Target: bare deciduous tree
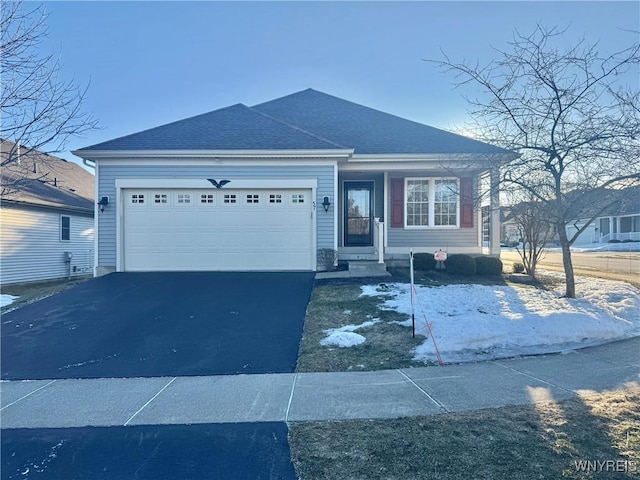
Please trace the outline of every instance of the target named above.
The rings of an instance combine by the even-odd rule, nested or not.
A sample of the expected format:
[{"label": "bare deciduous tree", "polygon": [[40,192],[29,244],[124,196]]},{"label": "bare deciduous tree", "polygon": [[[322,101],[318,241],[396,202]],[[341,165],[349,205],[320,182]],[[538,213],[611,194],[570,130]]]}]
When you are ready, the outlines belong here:
[{"label": "bare deciduous tree", "polygon": [[545,248],[553,239],[555,235],[555,230],[553,225],[547,220],[548,216],[544,210],[544,204],[536,199],[530,197],[528,200],[515,203],[510,209],[509,217],[515,224],[518,236],[520,241],[516,248],[522,260],[526,273],[535,277],[538,262],[541,258]]},{"label": "bare deciduous tree", "polygon": [[46,20],[47,16],[43,6],[34,6],[18,1],[14,2],[8,1],[0,4],[0,107],[2,154],[0,166],[9,175],[4,175],[1,186],[3,195],[11,191],[13,185],[27,174],[32,164],[18,161],[20,156],[28,158],[31,152],[55,153],[63,150],[69,138],[97,127],[97,121],[81,109],[87,89],[78,87],[74,82],[61,80],[61,64],[53,53],[42,56],[39,49],[47,34]]},{"label": "bare deciduous tree", "polygon": [[[472,85],[480,88],[482,96],[469,99],[473,126],[480,139],[518,153],[519,157],[502,165],[500,183],[503,191],[520,190],[543,204],[547,219],[555,228],[562,248],[567,297],[575,297],[575,282],[570,248],[575,240],[601,212],[611,206],[607,194],[610,190],[638,184],[640,180],[638,161],[640,157],[640,95],[637,82],[638,66],[640,62],[640,44],[636,42],[629,47],[608,55],[600,55],[597,44],[590,45],[584,40],[564,49],[554,44],[563,37],[565,31],[538,26],[530,36],[516,33],[508,51],[497,51],[498,59],[485,65],[464,61],[457,63],[445,56],[443,60],[430,60],[447,72],[454,74],[456,87]],[[569,238],[566,227],[579,219],[586,219],[585,225]]]}]

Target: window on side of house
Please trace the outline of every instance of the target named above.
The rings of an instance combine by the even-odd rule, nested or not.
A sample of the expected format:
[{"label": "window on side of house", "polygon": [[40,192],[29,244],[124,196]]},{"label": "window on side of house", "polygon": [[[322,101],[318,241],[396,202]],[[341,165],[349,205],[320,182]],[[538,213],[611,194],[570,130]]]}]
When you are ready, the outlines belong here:
[{"label": "window on side of house", "polygon": [[459,223],[459,187],[457,179],[445,178],[405,178],[405,227],[410,228],[445,227],[457,227]]},{"label": "window on side of house", "polygon": [[64,216],[64,215],[59,218],[61,218],[60,225],[60,237],[61,241],[70,241],[71,218],[68,216]]},{"label": "window on side of house", "polygon": [[482,247],[486,248],[490,247],[491,232],[490,215],[490,206],[482,206],[481,209],[482,231]]}]

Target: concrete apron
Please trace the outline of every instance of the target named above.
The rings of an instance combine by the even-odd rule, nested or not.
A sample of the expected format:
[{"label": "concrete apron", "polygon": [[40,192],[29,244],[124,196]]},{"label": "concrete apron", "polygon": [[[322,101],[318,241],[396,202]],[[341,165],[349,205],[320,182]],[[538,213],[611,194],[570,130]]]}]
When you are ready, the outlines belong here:
[{"label": "concrete apron", "polygon": [[272,374],[195,377],[120,378],[20,381],[1,381],[0,412],[2,428],[40,428],[248,422],[283,422],[392,418],[466,411],[477,409],[563,400],[574,396],[640,385],[640,338],[575,351],[564,355],[551,355],[476,363],[370,372]]}]

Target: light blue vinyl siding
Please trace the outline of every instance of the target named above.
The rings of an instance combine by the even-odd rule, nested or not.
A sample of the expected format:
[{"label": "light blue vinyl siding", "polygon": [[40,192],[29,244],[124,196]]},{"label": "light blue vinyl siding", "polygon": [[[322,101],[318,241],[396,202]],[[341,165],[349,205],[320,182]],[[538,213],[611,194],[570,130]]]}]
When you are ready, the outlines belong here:
[{"label": "light blue vinyl siding", "polygon": [[473,228],[437,229],[438,228],[426,229],[414,229],[392,228],[388,228],[388,247],[423,247],[436,249],[450,247],[474,247],[478,246],[478,235],[477,224]]},{"label": "light blue vinyl siding", "polygon": [[193,179],[204,179],[208,178],[227,179],[317,179],[316,204],[317,248],[334,248],[334,207],[327,214],[320,205],[324,196],[336,197],[334,191],[334,165],[308,166],[218,166],[214,165],[190,166],[172,166],[106,165],[100,164],[98,170],[98,197],[110,196],[110,204],[104,212],[99,214],[98,223],[98,267],[116,267],[116,179]]}]

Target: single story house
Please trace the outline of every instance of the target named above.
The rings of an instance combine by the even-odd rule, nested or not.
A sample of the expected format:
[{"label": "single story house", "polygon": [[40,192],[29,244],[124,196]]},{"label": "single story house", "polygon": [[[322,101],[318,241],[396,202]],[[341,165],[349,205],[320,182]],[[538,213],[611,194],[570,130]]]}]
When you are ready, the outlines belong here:
[{"label": "single story house", "polygon": [[[579,235],[573,246],[583,246],[613,242],[640,242],[640,186],[622,189],[617,191],[612,205],[603,212]],[[584,226],[586,220],[580,220],[574,224],[567,226],[567,235],[574,235],[576,231]]]},{"label": "single story house", "polygon": [[17,145],[11,141],[0,140],[3,167],[0,176],[2,191],[0,197],[0,284],[4,285],[18,283],[50,280],[92,274],[94,263],[94,176],[78,164]]},{"label": "single story house", "polygon": [[97,275],[118,271],[225,270],[322,270],[339,260],[384,262],[408,259],[409,252],[432,252],[442,248],[450,253],[499,254],[500,225],[497,190],[486,196],[484,203],[475,201],[490,175],[496,175],[501,161],[512,158],[513,152],[347,101],[312,89],[306,90],[253,106],[238,104],[77,150],[74,154],[96,165],[97,199],[103,199],[104,211],[97,215]]}]

